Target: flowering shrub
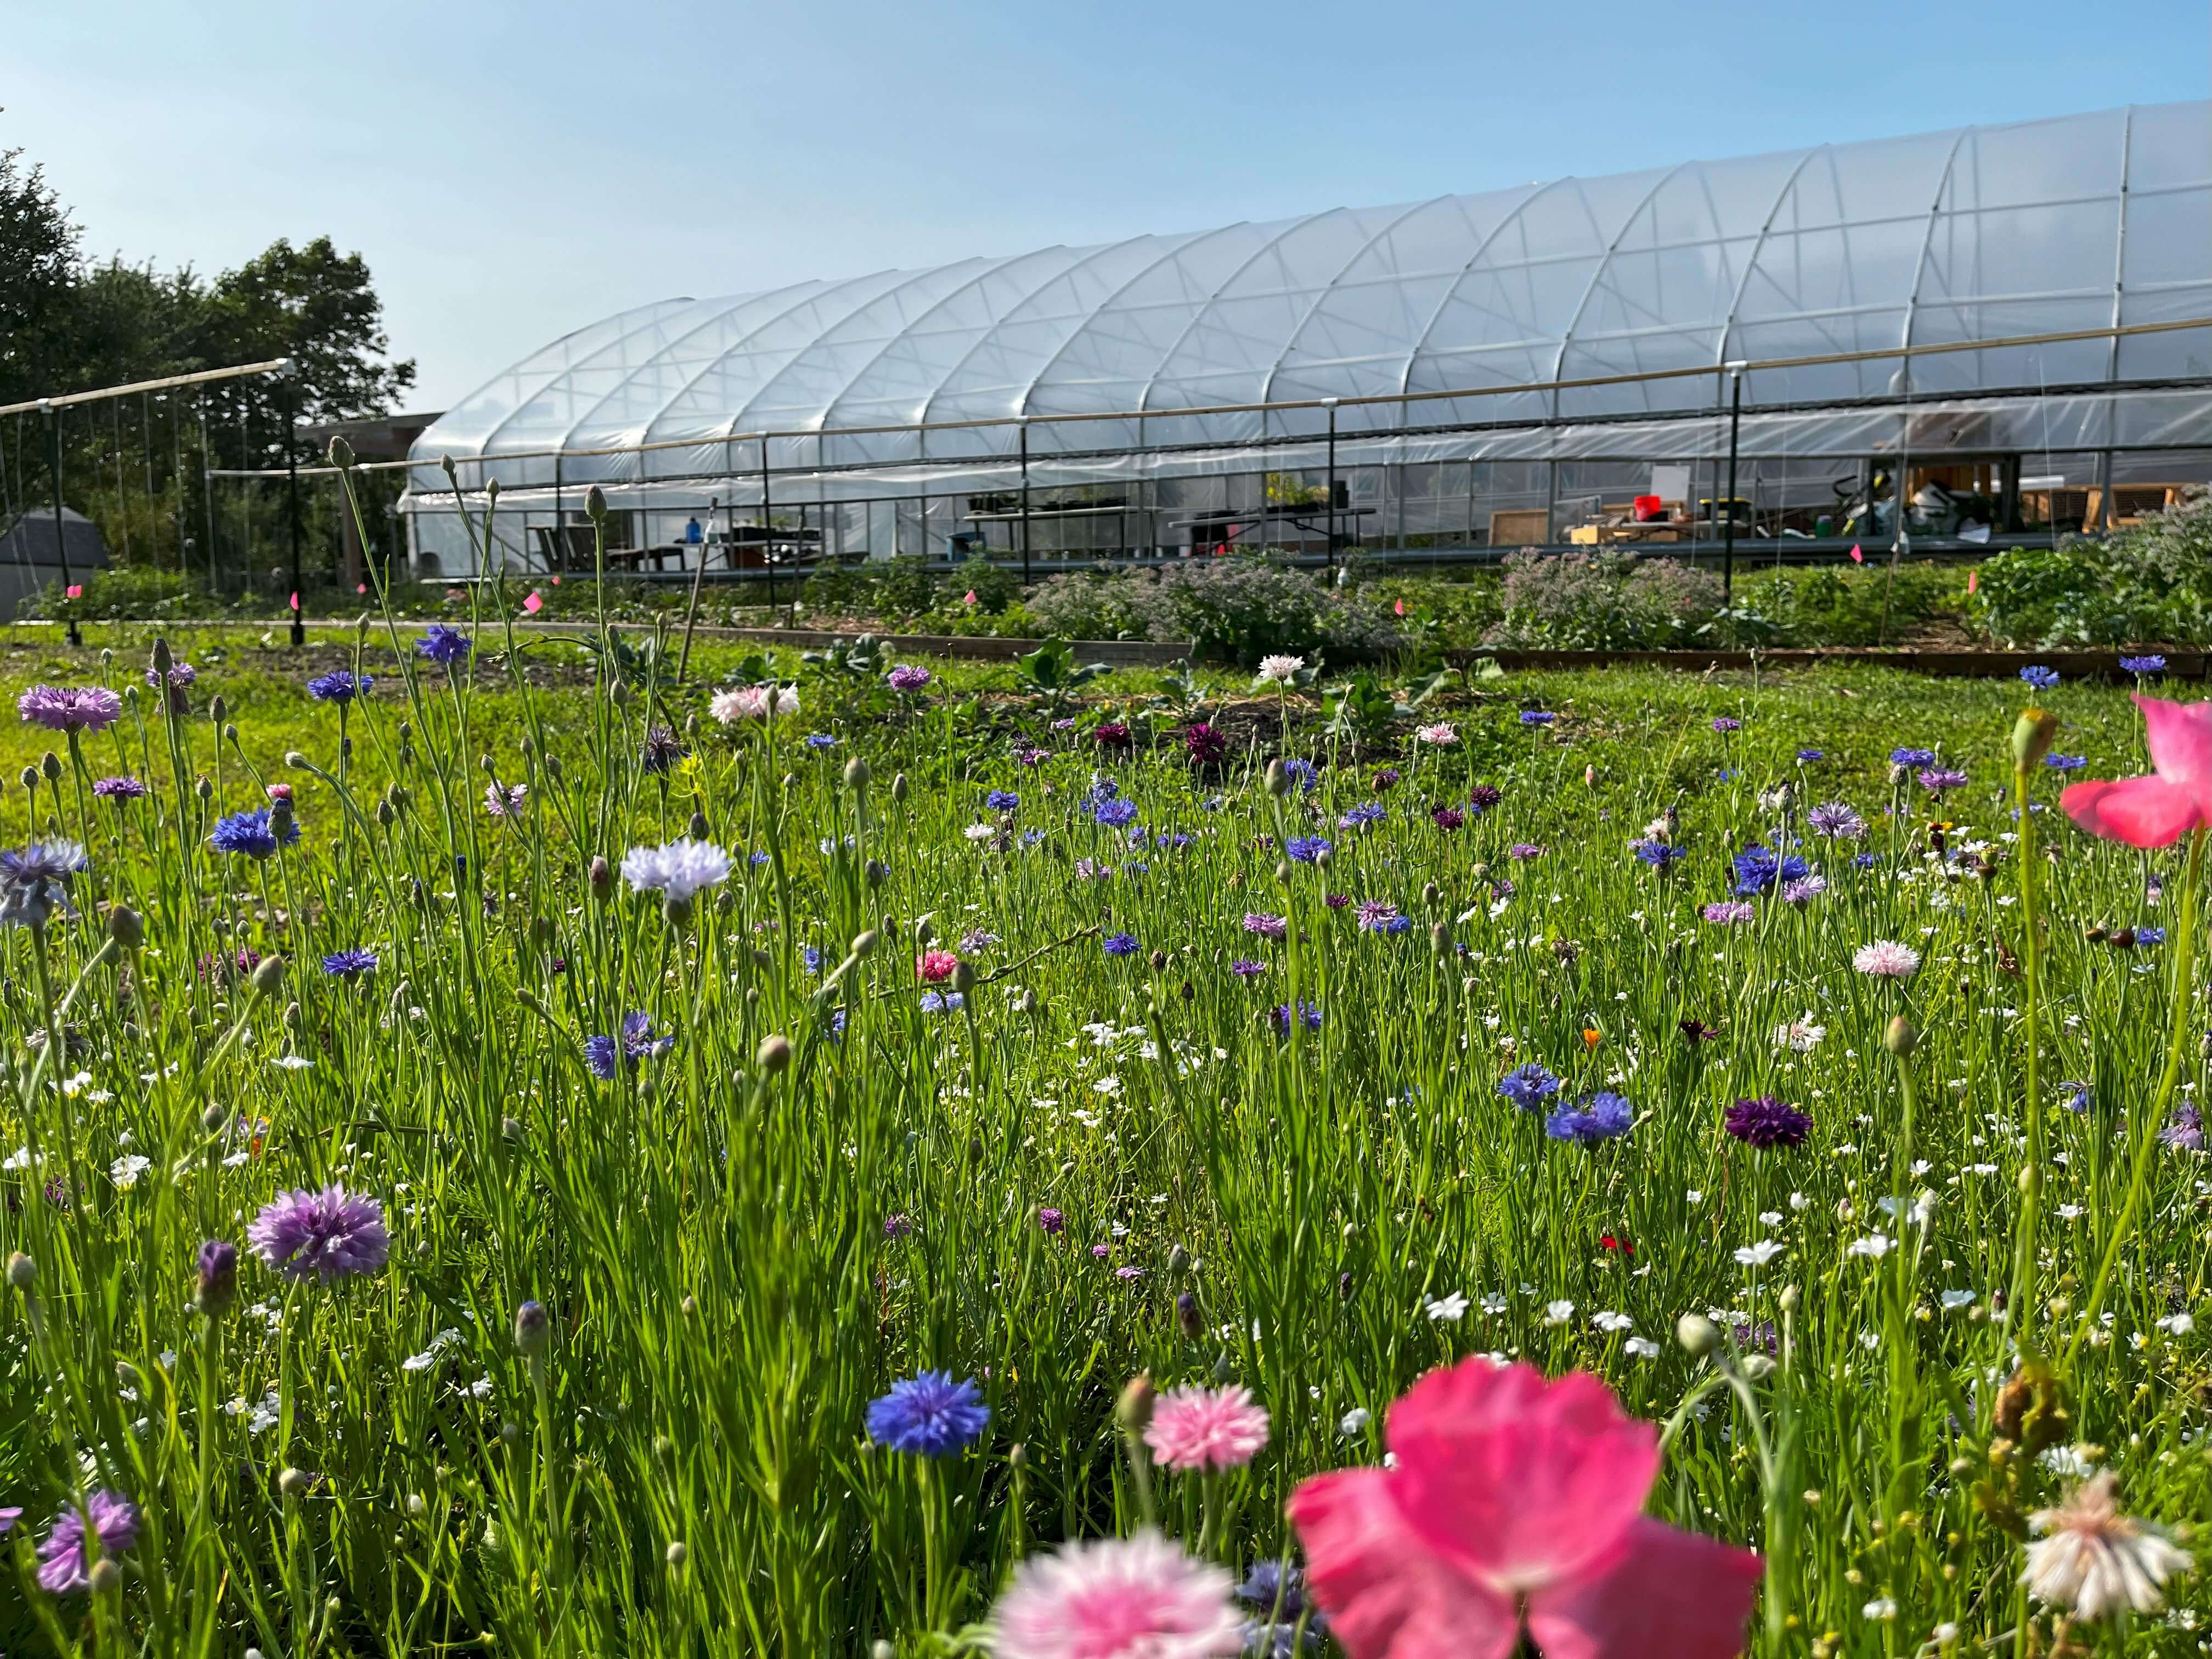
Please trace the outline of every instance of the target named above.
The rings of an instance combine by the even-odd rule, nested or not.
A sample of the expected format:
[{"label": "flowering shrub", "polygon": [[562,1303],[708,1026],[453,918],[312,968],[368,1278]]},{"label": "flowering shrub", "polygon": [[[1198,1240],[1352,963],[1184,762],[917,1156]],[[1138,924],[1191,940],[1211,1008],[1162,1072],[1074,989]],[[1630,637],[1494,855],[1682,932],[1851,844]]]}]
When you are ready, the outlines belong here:
[{"label": "flowering shrub", "polygon": [[1338,656],[1377,653],[1396,644],[1399,629],[1388,616],[1358,597],[1337,593],[1310,576],[1259,556],[1243,556],[1178,563],[1163,571],[1058,576],[1039,585],[1025,606],[1031,617],[1060,636],[1194,641],[1200,651],[1255,665],[1262,657],[1327,650]]},{"label": "flowering shrub", "polygon": [[1671,559],[1638,560],[1619,553],[1550,555],[1524,550],[1504,559],[1504,617],[1484,642],[1524,648],[1652,649],[1692,644],[1721,608],[1722,592],[1718,578]]}]

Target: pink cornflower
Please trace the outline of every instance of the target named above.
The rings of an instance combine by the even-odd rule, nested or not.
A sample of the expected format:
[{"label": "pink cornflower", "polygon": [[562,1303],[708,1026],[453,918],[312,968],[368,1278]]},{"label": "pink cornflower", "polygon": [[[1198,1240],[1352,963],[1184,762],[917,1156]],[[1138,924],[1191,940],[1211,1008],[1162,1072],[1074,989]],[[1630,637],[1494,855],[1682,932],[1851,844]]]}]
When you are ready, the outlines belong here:
[{"label": "pink cornflower", "polygon": [[916,972],[924,981],[933,984],[950,979],[960,965],[960,957],[951,951],[932,950],[921,954],[916,960]]},{"label": "pink cornflower", "polygon": [[1284,916],[1266,913],[1248,913],[1243,916],[1243,925],[1244,931],[1280,941],[1287,936],[1287,920]]},{"label": "pink cornflower", "polygon": [[1414,735],[1419,742],[1433,746],[1446,747],[1455,745],[1459,739],[1455,726],[1448,722],[1439,722],[1418,728]]},{"label": "pink cornflower", "polygon": [[2144,717],[2154,773],[2124,779],[2080,783],[2067,787],[2061,795],[2061,808],[2085,830],[2141,849],[2172,845],[2191,830],[2212,825],[2212,701],[2185,704],[2137,696],[2134,699]]},{"label": "pink cornflower", "polygon": [[1528,1637],[1541,1652],[1586,1659],[1713,1659],[1738,1653],[1761,1566],[1757,1555],[1646,1517],[1641,1511],[1662,1458],[1655,1426],[1627,1417],[1602,1381],[1585,1372],[1548,1382],[1534,1366],[1472,1358],[1427,1375],[1391,1408],[1386,1431],[1394,1466],[1328,1473],[1301,1483],[1286,1510],[1307,1547],[1307,1583],[1351,1659],[1446,1651],[1471,1659],[1507,1659]]},{"label": "pink cornflower", "polygon": [[1858,949],[1853,955],[1853,966],[1857,972],[1878,978],[1902,979],[1914,974],[1920,964],[1919,953],[1902,943],[1884,939],[1878,939]]},{"label": "pink cornflower", "polygon": [[1757,912],[1751,903],[1742,901],[1722,901],[1705,905],[1700,913],[1705,921],[1717,925],[1734,925],[1753,921]]},{"label": "pink cornflower", "polygon": [[1240,1384],[1215,1389],[1184,1385],[1158,1396],[1144,1437],[1157,1460],[1169,1468],[1185,1471],[1217,1471],[1244,1467],[1267,1442],[1270,1416]]},{"label": "pink cornflower", "polygon": [[266,785],[265,793],[266,798],[273,802],[280,800],[288,801],[294,799],[294,788],[289,783],[276,782]]},{"label": "pink cornflower", "polygon": [[2171,1542],[2160,1530],[2118,1512],[2113,1474],[2105,1470],[2074,1490],[2060,1505],[2036,1511],[2030,1518],[2031,1529],[2045,1535],[2028,1545],[2021,1582],[2045,1605],[2070,1608],[2079,1619],[2093,1620],[2125,1611],[2149,1614],[2163,1608],[2163,1583],[2176,1572],[2186,1572],[2192,1564],[2189,1553]]},{"label": "pink cornflower", "polygon": [[1030,1557],[1020,1565],[991,1614],[992,1650],[998,1659],[1211,1659],[1238,1653],[1243,1647],[1240,1617],[1231,1601],[1232,1579],[1219,1567],[1194,1559],[1156,1532],[1145,1530],[1127,1538],[1071,1542],[1051,1555]]}]

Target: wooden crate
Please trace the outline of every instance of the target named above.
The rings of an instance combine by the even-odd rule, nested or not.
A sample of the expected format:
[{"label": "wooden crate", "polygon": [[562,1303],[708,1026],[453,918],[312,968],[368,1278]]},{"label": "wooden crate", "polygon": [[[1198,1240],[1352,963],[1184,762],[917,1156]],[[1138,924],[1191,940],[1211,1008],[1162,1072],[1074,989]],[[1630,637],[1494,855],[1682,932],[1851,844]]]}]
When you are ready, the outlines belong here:
[{"label": "wooden crate", "polygon": [[1548,509],[1509,509],[1493,511],[1490,517],[1489,543],[1493,547],[1516,547],[1542,544],[1548,538]]}]

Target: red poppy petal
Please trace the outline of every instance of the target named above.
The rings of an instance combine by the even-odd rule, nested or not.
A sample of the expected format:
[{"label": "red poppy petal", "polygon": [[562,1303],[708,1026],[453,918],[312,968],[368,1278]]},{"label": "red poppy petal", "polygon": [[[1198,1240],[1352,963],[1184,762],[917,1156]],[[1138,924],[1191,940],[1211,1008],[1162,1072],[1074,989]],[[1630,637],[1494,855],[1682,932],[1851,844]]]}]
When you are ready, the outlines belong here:
[{"label": "red poppy petal", "polygon": [[1518,1622],[1513,1604],[1460,1573],[1428,1549],[1406,1527],[1389,1493],[1390,1474],[1374,1469],[1354,1469],[1313,1477],[1296,1488],[1285,1511],[1300,1534],[1307,1558],[1307,1583],[1316,1603],[1329,1615],[1331,1634],[1352,1659],[1508,1659],[1518,1644]]},{"label": "red poppy petal", "polygon": [[1538,1593],[1529,1600],[1529,1630],[1545,1659],[1731,1659],[1744,1649],[1746,1623],[1764,1567],[1757,1553],[1642,1517],[1630,1531],[1627,1548],[1610,1572],[1577,1584]]},{"label": "red poppy petal", "polygon": [[2093,834],[2142,849],[2172,845],[2191,830],[2206,822],[2206,817],[2189,790],[2177,787],[2154,775],[2125,779],[2081,783],[2068,787],[2061,795],[2061,807],[2079,826]]}]

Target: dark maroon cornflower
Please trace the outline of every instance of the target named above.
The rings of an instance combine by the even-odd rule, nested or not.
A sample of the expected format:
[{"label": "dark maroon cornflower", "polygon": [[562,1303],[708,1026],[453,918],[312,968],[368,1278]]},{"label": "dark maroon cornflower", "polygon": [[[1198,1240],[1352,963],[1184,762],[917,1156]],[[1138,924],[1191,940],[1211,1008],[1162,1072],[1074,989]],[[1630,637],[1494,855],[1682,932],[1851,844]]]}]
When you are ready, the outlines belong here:
[{"label": "dark maroon cornflower", "polygon": [[258,953],[248,948],[240,948],[232,958],[215,954],[204,954],[198,958],[197,968],[199,976],[204,980],[246,976],[251,974],[260,960]]},{"label": "dark maroon cornflower", "polygon": [[1343,908],[1351,902],[1349,896],[1340,893],[1329,893],[1325,896],[1324,902],[1327,908],[1333,910]]},{"label": "dark maroon cornflower", "polygon": [[1432,821],[1439,830],[1448,831],[1456,830],[1464,825],[1465,815],[1460,810],[1449,806],[1439,806],[1432,809],[1431,815]]},{"label": "dark maroon cornflower", "polygon": [[1469,807],[1478,814],[1486,811],[1497,806],[1502,799],[1502,793],[1495,787],[1480,784],[1473,787],[1469,793]]},{"label": "dark maroon cornflower", "polygon": [[248,1231],[248,1241],[267,1266],[295,1281],[318,1276],[323,1282],[380,1269],[389,1258],[389,1238],[379,1202],[364,1195],[348,1193],[342,1185],[333,1184],[319,1192],[300,1189],[283,1193],[264,1207]]},{"label": "dark maroon cornflower", "polygon": [[1063,1212],[1056,1208],[1049,1206],[1041,1206],[1037,1212],[1037,1224],[1041,1231],[1048,1235],[1055,1235],[1064,1231],[1065,1220]]},{"label": "dark maroon cornflower", "polygon": [[1219,763],[1228,754],[1229,742],[1227,735],[1208,723],[1201,721],[1192,724],[1184,730],[1183,739],[1187,754],[1193,762],[1201,765],[1211,765]]},{"label": "dark maroon cornflower", "polygon": [[1370,780],[1371,790],[1377,794],[1387,793],[1399,782],[1401,775],[1398,769],[1392,768],[1384,768],[1378,770]]},{"label": "dark maroon cornflower", "polygon": [[1678,1030],[1693,1044],[1712,1040],[1719,1036],[1718,1030],[1693,1017],[1686,1017],[1678,1021]]},{"label": "dark maroon cornflower", "polygon": [[1129,727],[1122,722],[1104,722],[1093,728],[1091,735],[1095,744],[1103,748],[1121,749],[1129,747],[1133,741]]},{"label": "dark maroon cornflower", "polygon": [[1813,1117],[1770,1096],[1737,1099],[1725,1112],[1723,1127],[1729,1134],[1755,1147],[1796,1147],[1804,1143],[1813,1127]]}]

